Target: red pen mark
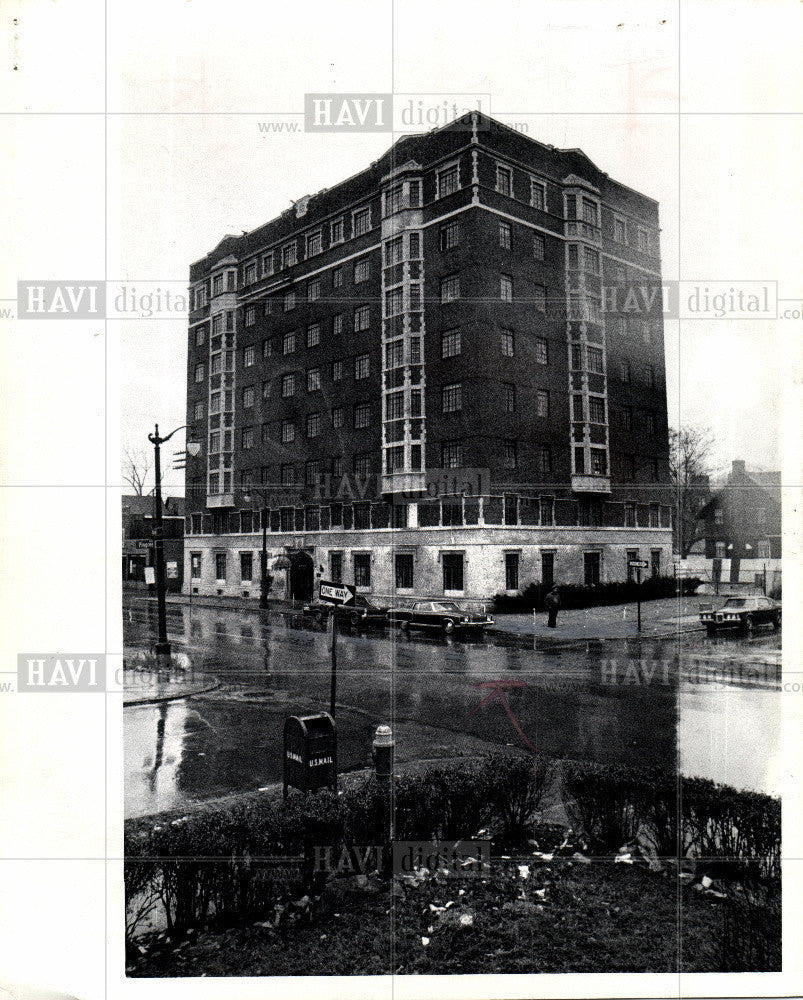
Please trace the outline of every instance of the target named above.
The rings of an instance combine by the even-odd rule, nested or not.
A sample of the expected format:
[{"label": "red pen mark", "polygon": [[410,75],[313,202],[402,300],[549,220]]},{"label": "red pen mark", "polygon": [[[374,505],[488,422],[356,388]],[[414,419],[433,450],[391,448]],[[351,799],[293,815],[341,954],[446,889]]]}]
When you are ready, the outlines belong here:
[{"label": "red pen mark", "polygon": [[503,688],[526,687],[526,682],[514,680],[496,680],[471,684],[478,689],[487,689],[491,692],[466,716],[464,723],[468,721],[477,710],[498,695],[515,729],[527,746],[537,753],[535,747],[522,730],[503,692]]}]

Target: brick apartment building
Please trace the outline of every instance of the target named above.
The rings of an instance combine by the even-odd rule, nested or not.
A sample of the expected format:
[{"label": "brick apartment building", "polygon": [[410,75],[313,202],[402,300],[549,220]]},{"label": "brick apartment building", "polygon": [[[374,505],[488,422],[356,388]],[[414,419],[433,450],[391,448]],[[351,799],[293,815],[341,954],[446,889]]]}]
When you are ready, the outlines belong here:
[{"label": "brick apartment building", "polygon": [[417,594],[480,598],[521,589],[531,582],[591,583],[625,578],[628,558],[647,558],[656,574],[664,572],[671,558],[665,363],[660,301],[638,312],[623,305],[626,289],[654,290],[661,285],[657,202],[609,178],[581,152],[541,144],[475,112],[431,133],[400,138],[382,158],[336,186],[305,198],[252,233],[227,237],[190,269],[187,422],[202,451],[187,467],[186,585],[198,593],[257,596],[263,527],[273,596],[306,598],[320,577],[356,584],[361,591],[395,598]]}]

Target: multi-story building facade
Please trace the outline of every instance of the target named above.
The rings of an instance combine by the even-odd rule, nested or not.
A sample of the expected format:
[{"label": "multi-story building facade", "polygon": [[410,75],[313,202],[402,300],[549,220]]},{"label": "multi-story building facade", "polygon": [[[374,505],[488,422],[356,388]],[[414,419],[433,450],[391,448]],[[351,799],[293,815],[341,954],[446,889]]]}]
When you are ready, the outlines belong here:
[{"label": "multi-story building facade", "polygon": [[360,590],[389,597],[424,594],[482,598],[528,585],[623,579],[629,558],[646,558],[659,574],[672,557],[666,400],[657,203],[604,175],[581,151],[544,146],[476,112],[431,133],[403,138],[369,168],[334,187],[302,199],[276,219],[240,237],[229,236],[190,269],[187,422],[203,450],[187,467],[186,582],[196,593],[256,596],[264,529],[274,596],[308,597],[317,576],[356,584]]}]

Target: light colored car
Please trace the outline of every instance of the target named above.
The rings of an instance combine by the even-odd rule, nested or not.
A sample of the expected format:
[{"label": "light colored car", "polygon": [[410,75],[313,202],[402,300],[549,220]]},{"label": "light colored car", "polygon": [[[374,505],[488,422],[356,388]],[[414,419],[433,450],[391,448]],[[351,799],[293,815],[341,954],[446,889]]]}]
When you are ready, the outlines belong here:
[{"label": "light colored car", "polygon": [[756,626],[770,624],[777,629],[781,624],[781,603],[765,596],[729,597],[721,609],[715,611],[712,605],[701,605],[699,616],[700,622],[710,635],[721,629],[741,629],[752,632]]},{"label": "light colored car", "polygon": [[393,608],[388,613],[389,620],[398,624],[402,630],[417,628],[439,630],[446,634],[450,634],[455,631],[472,631],[481,632],[486,628],[493,625],[494,621],[484,612],[477,613],[461,609],[456,603],[446,600],[423,600],[412,603],[409,607]]}]

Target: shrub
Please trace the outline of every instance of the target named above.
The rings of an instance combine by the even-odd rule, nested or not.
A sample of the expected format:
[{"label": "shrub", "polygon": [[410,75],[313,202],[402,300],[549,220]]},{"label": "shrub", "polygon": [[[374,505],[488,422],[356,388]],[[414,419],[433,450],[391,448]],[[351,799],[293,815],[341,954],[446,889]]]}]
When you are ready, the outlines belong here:
[{"label": "shrub", "polygon": [[543,756],[520,757],[498,754],[487,759],[485,765],[489,773],[490,803],[499,826],[499,839],[504,846],[517,847],[523,845],[536,812],[540,807],[549,784],[552,771],[551,762]]},{"label": "shrub", "polygon": [[[560,585],[561,607],[566,610],[635,602],[640,595],[642,601],[654,600],[676,596],[679,585],[684,595],[693,594],[702,581],[698,578],[676,579],[672,577],[649,577],[640,586],[633,581],[602,583],[594,586],[576,585]],[[494,596],[495,612],[500,613],[515,613],[546,609],[543,600],[547,591],[540,583],[530,583],[520,594],[511,596],[501,593]]]},{"label": "shrub", "polygon": [[635,838],[641,827],[650,820],[650,809],[656,781],[652,773],[634,771],[618,765],[605,765],[571,761],[566,764],[563,775],[564,805],[573,828],[586,836],[592,849],[603,851],[614,851]]},{"label": "shrub", "polygon": [[722,909],[722,934],[716,956],[718,967],[727,972],[765,972],[782,970],[782,922],[780,884],[777,891],[770,893],[747,891],[738,896],[731,894]]}]

